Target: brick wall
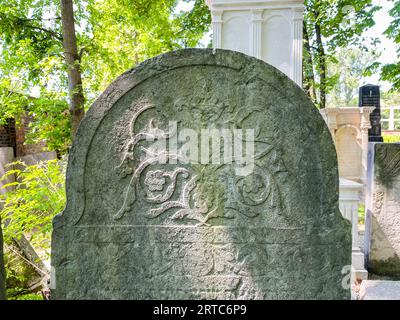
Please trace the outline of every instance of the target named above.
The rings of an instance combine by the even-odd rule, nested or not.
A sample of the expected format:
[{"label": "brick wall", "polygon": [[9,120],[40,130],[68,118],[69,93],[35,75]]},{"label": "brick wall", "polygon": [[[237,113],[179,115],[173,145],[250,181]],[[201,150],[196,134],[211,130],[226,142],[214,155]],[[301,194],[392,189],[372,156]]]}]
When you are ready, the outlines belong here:
[{"label": "brick wall", "polygon": [[14,149],[14,154],[16,154],[16,133],[15,122],[13,119],[9,119],[6,124],[0,126],[0,147],[13,147]]}]

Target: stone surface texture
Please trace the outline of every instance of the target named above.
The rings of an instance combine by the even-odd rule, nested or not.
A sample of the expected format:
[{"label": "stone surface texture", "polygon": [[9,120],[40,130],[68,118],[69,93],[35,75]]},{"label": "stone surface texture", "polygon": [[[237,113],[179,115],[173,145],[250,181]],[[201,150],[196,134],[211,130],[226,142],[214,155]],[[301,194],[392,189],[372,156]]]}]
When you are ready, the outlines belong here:
[{"label": "stone surface texture", "polygon": [[371,174],[371,182],[368,191],[366,228],[367,226],[366,249],[368,257],[368,270],[373,273],[379,275],[392,277],[394,279],[400,279],[400,144],[378,143],[372,145],[374,152],[374,156],[370,156]]},{"label": "stone surface texture", "polygon": [[360,288],[359,299],[362,300],[400,300],[400,281],[372,280],[364,280],[361,284]]},{"label": "stone surface texture", "polygon": [[[168,53],[147,61],[120,76],[98,99],[90,108],[80,126],[70,154],[67,175],[67,208],[55,218],[52,246],[53,286],[52,296],[56,299],[350,299],[350,290],[342,288],[342,267],[351,264],[351,225],[341,215],[338,206],[338,173],[335,149],[330,133],[318,111],[298,86],[277,69],[257,59],[232,51],[204,49],[189,49]],[[168,121],[177,121],[179,130],[189,128],[199,132],[203,128],[255,129],[255,170],[248,176],[236,176],[234,164],[211,164],[173,163],[173,155],[168,154],[170,162],[162,164],[140,158],[151,147],[142,138],[148,134],[172,140],[172,135],[166,136]]]}]

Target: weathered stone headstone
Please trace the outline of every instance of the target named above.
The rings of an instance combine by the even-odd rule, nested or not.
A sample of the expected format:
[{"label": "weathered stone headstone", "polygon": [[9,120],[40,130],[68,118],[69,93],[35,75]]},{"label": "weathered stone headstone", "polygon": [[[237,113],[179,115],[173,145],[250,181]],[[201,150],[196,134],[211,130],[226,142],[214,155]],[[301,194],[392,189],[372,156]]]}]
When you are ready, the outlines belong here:
[{"label": "weathered stone headstone", "polygon": [[[242,54],[223,50],[191,49],[168,53],[147,61],[119,77],[92,106],[80,126],[70,155],[67,176],[67,208],[54,221],[52,261],[54,276],[52,297],[59,299],[189,299],[193,298],[224,299],[326,299],[349,298],[349,290],[342,287],[342,267],[351,264],[351,226],[341,215],[338,208],[338,179],[336,153],[329,132],[317,110],[298,86],[276,69],[259,60]],[[254,151],[246,164],[236,157],[231,162],[225,152],[223,162],[215,158],[229,147],[229,141],[219,144],[213,139],[211,152],[205,157],[202,148],[200,160],[196,162],[195,151],[191,148],[190,159],[183,157],[185,142],[194,141],[209,132],[213,138],[220,133],[235,132],[234,141],[249,152],[253,144]],[[209,141],[201,142],[202,147],[210,147]]]},{"label": "weathered stone headstone", "polygon": [[369,176],[368,183],[366,205],[366,247],[368,271],[375,274],[400,279],[400,144],[378,143],[370,145],[368,172]]}]

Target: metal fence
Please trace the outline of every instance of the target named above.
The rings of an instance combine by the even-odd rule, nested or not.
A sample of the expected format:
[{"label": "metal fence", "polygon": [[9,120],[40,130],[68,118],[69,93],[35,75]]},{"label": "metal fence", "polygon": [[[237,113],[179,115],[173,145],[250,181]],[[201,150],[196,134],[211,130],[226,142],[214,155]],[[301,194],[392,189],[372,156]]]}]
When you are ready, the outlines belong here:
[{"label": "metal fence", "polygon": [[399,131],[400,133],[400,106],[391,106],[387,107],[381,107],[381,120],[382,130],[385,131]]}]

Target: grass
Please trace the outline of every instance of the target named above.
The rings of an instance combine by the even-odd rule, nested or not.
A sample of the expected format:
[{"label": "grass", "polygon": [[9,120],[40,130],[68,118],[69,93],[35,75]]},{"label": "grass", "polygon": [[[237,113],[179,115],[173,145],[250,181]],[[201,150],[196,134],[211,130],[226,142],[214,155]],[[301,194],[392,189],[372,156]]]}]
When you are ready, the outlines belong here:
[{"label": "grass", "polygon": [[383,136],[382,134],[385,143],[400,143],[400,134],[392,135],[383,134]]},{"label": "grass", "polygon": [[358,223],[362,225],[364,225],[365,221],[365,207],[364,205],[360,205],[358,209]]}]

